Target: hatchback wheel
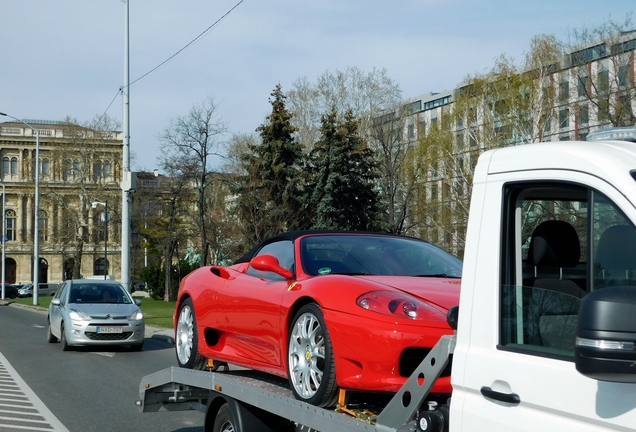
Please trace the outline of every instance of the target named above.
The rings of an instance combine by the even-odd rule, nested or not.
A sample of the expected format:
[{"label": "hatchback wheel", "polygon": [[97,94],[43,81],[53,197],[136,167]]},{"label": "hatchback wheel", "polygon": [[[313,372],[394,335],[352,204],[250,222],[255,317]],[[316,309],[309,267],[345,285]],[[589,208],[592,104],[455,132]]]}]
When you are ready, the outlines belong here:
[{"label": "hatchback wheel", "polygon": [[320,307],[315,304],[309,304],[302,307],[295,316],[289,331],[288,352],[288,373],[290,386],[296,398],[317,406],[328,407],[335,405],[337,398],[337,388],[336,384],[334,358],[330,339]]},{"label": "hatchback wheel", "polygon": [[60,343],[61,341],[63,351],[67,351],[71,350],[71,348],[67,341],[67,337],[66,339],[64,324],[62,322],[60,329]]},{"label": "hatchback wheel", "polygon": [[51,327],[50,319],[47,319],[48,324],[47,327],[47,341],[50,343],[56,343],[58,340],[58,338],[52,334]]},{"label": "hatchback wheel", "polygon": [[198,336],[196,318],[191,299],[187,298],[182,304],[179,310],[178,320],[176,329],[175,342],[176,353],[179,366],[185,368],[202,370],[206,370],[206,359],[198,354]]}]

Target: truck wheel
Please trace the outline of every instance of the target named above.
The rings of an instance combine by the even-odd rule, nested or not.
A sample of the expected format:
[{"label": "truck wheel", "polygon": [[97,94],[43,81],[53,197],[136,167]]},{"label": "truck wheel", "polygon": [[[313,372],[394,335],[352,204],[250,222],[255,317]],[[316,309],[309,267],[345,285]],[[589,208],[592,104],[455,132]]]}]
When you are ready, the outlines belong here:
[{"label": "truck wheel", "polygon": [[213,432],[238,432],[238,429],[234,425],[234,420],[231,415],[230,410],[226,402],[219,410],[216,416],[213,428]]},{"label": "truck wheel", "polygon": [[47,319],[47,341],[50,343],[56,343],[58,340],[58,338],[53,335],[51,330],[51,326],[50,319]]},{"label": "truck wheel", "polygon": [[205,370],[206,363],[206,359],[198,354],[198,336],[196,318],[191,299],[187,298],[182,304],[179,310],[179,316],[176,329],[175,342],[176,353],[179,366],[190,369]]},{"label": "truck wheel", "polygon": [[310,404],[322,407],[329,407],[334,406],[337,400],[337,387],[335,377],[335,367],[332,346],[320,307],[316,304],[312,303],[304,306],[298,311],[293,320],[289,331],[288,352],[288,373],[290,386],[295,397]]}]

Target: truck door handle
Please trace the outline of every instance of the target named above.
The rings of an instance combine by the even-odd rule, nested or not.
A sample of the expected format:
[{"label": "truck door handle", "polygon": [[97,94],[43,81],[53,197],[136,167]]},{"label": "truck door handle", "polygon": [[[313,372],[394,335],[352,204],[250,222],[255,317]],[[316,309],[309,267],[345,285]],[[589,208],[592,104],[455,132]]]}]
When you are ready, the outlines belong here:
[{"label": "truck door handle", "polygon": [[493,389],[489,387],[485,386],[480,389],[482,395],[488,398],[499,401],[515,405],[518,405],[520,402],[520,397],[515,393],[502,393],[497,391],[491,390]]}]

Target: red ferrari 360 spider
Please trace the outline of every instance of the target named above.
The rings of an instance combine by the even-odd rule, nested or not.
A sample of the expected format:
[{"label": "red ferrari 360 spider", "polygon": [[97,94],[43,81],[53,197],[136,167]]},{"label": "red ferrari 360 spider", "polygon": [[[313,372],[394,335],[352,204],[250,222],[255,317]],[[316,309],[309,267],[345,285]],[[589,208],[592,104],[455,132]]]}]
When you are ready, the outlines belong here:
[{"label": "red ferrari 360 spider", "polygon": [[[327,231],[297,231],[279,235],[264,241],[229,267],[203,267],[192,272],[181,283],[174,318],[177,360],[181,367],[205,369],[207,359],[234,364],[288,378],[292,390],[296,398],[318,406],[334,406],[338,388],[357,391],[397,391],[442,335],[453,333],[446,320],[447,309],[458,304],[462,262],[427,242],[408,237],[371,233]],[[449,372],[432,388],[435,394],[451,393]]]}]

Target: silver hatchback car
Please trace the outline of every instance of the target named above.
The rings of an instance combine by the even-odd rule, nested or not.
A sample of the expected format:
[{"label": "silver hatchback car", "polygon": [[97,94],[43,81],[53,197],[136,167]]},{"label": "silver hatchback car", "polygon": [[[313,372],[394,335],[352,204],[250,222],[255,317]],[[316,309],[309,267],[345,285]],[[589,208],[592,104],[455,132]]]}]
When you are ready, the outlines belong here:
[{"label": "silver hatchback car", "polygon": [[48,318],[47,339],[49,343],[61,342],[64,351],[68,351],[71,346],[96,345],[130,345],[132,349],[138,351],[143,348],[145,328],[144,317],[139,308],[141,301],[137,299],[133,300],[129,293],[117,282],[110,280],[83,280],[68,280],[61,285],[51,301],[48,311]]}]

